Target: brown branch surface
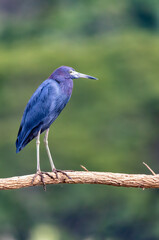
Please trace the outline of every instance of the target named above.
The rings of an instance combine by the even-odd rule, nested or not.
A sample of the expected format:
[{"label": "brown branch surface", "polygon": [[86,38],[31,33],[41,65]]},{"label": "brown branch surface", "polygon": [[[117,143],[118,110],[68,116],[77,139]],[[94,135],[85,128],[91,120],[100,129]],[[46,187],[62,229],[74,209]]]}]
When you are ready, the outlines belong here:
[{"label": "brown branch surface", "polygon": [[[44,174],[44,178],[45,184],[65,184],[63,183],[72,184],[99,184],[117,186],[124,187],[147,188],[159,188],[159,174],[154,175],[136,174],[125,174],[121,173],[103,172],[80,171],[66,171],[67,173],[72,179],[68,179],[64,174],[58,173],[58,179],[56,179],[55,174],[51,172],[48,173],[54,177],[54,179],[52,179],[48,176]],[[0,190],[9,189],[16,189],[33,186],[42,185],[42,183],[40,178],[38,175],[35,179],[34,184],[32,184],[32,181],[34,174],[31,175],[19,176],[8,178],[1,178],[0,181]]]}]

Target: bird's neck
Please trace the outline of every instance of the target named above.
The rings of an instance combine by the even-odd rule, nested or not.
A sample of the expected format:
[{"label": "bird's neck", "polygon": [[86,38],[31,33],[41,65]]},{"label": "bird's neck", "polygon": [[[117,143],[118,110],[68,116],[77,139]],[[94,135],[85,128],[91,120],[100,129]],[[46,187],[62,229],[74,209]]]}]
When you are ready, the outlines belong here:
[{"label": "bird's neck", "polygon": [[62,88],[63,93],[69,96],[71,96],[73,87],[73,80],[71,79],[67,79],[64,81],[60,82],[61,90]]}]

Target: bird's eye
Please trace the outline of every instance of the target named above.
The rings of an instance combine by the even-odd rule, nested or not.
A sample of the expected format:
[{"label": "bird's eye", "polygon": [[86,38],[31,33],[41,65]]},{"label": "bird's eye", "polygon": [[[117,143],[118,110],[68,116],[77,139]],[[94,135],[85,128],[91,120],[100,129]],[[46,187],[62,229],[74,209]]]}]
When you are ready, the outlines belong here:
[{"label": "bird's eye", "polygon": [[70,74],[73,73],[73,70],[70,70],[69,72]]}]

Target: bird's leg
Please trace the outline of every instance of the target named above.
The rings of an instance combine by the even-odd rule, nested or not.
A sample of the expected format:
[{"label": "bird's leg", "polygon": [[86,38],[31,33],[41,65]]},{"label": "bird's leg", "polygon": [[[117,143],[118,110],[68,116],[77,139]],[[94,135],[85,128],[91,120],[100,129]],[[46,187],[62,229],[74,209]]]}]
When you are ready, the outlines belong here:
[{"label": "bird's leg", "polygon": [[35,178],[39,175],[41,178],[41,180],[43,184],[43,187],[45,185],[44,182],[43,177],[41,173],[40,166],[40,131],[39,131],[37,136],[36,139],[36,143],[37,157],[37,171],[33,178],[32,183],[34,183]]},{"label": "bird's leg", "polygon": [[37,172],[41,172],[40,167],[40,150],[39,152],[40,148],[40,131],[39,131],[36,139],[36,143],[37,155]]},{"label": "bird's leg", "polygon": [[[54,164],[53,161],[49,147],[48,142],[49,128],[46,130],[45,138],[44,136],[44,142],[46,149],[47,153],[50,163],[52,171],[54,172],[55,170],[56,169]],[[56,176],[57,179],[58,177],[57,172],[55,172]]]},{"label": "bird's leg", "polygon": [[57,173],[59,172],[66,176],[70,179],[71,179],[64,171],[60,170],[58,170],[56,169],[54,164],[53,161],[49,147],[48,142],[49,128],[46,130],[45,138],[44,136],[44,141],[46,149],[49,159],[52,171],[56,174],[56,178],[58,179],[58,174]]},{"label": "bird's leg", "polygon": [[43,183],[43,187],[45,191],[46,190],[46,186],[44,181],[44,177],[43,174],[45,174],[52,178],[53,180],[54,178],[52,176],[47,173],[41,171],[40,166],[40,132],[42,131],[39,131],[37,137],[36,136],[36,141],[37,157],[37,171],[33,178],[32,183],[33,184],[36,177],[39,175],[41,179],[41,182]]},{"label": "bird's leg", "polygon": [[52,171],[53,171],[54,168],[55,170],[55,166],[53,162],[50,150],[48,145],[48,141],[49,127],[46,131],[45,138],[44,136],[44,141],[46,149],[49,159]]}]

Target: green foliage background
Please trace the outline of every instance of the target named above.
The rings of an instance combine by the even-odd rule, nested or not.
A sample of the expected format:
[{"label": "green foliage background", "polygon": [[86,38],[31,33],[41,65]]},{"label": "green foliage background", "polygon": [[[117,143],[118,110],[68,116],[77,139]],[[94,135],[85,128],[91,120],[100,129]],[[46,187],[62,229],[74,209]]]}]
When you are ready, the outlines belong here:
[{"label": "green foliage background", "polygon": [[[7,177],[34,173],[36,169],[36,160],[35,141],[33,141],[19,154],[15,154],[15,140],[25,105],[39,84],[49,76],[53,70],[62,65],[72,66],[78,71],[98,77],[100,81],[95,81],[80,79],[74,81],[74,88],[71,100],[56,122],[52,125],[49,140],[56,167],[60,169],[68,169],[81,170],[80,164],[86,166],[89,170],[134,173],[149,173],[142,163],[143,161],[149,164],[155,172],[158,172],[159,164],[159,66],[159,39],[158,35],[159,17],[159,1],[125,0],[118,1],[88,0],[75,1],[71,0],[48,1],[8,1],[0,0],[0,7],[0,139],[0,177]],[[159,240],[159,211],[158,190],[125,189],[105,186],[83,185],[63,185],[61,186],[47,186],[47,193],[40,187],[0,192],[0,239],[37,240],[45,239],[50,240],[76,239],[89,240],[139,240]],[[50,170],[49,162],[43,144],[41,144],[41,165],[43,170]]]}]

